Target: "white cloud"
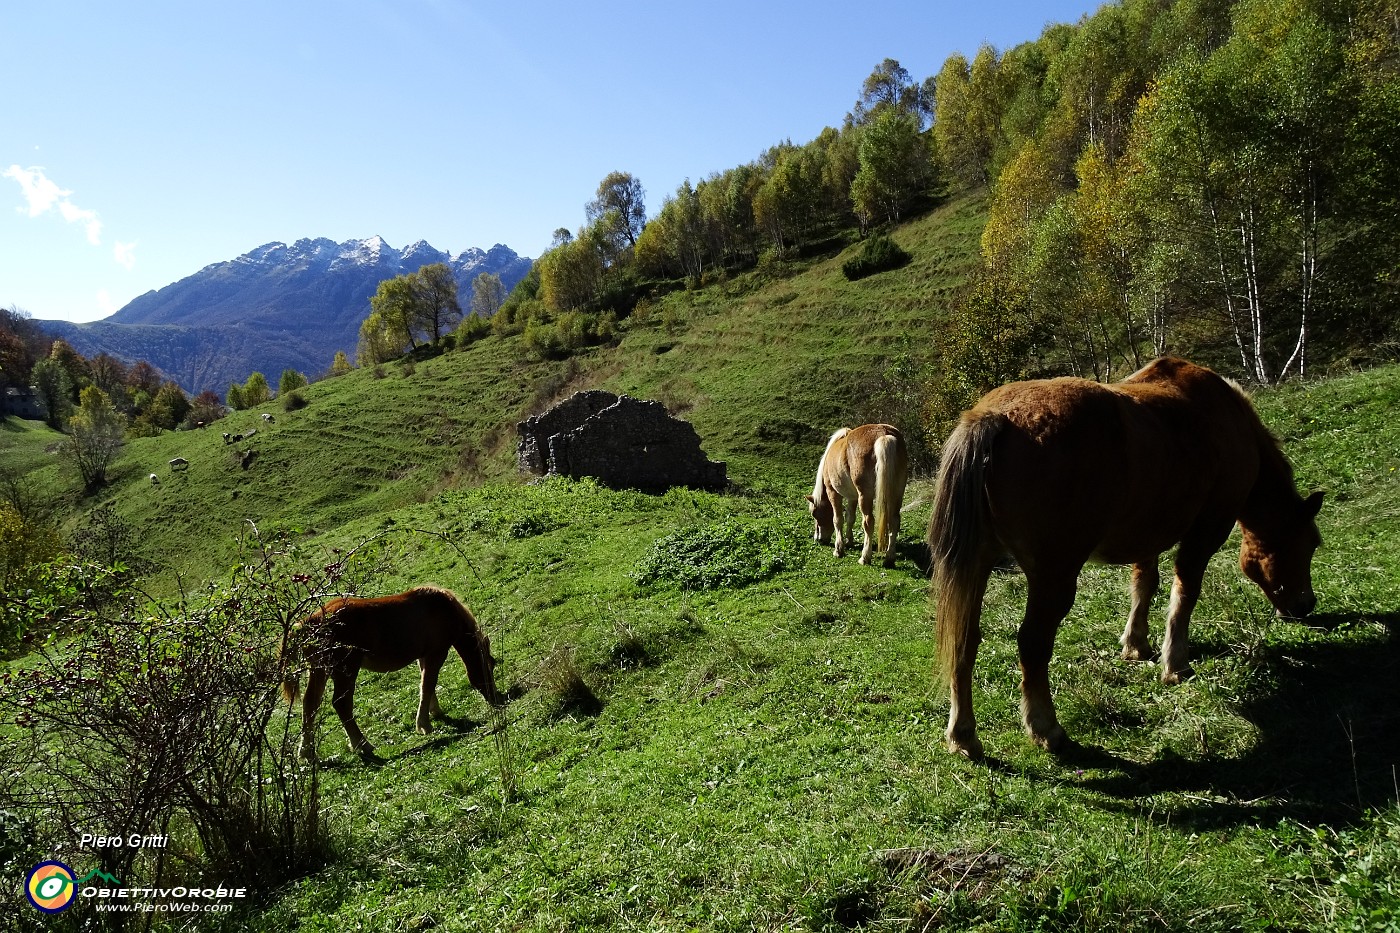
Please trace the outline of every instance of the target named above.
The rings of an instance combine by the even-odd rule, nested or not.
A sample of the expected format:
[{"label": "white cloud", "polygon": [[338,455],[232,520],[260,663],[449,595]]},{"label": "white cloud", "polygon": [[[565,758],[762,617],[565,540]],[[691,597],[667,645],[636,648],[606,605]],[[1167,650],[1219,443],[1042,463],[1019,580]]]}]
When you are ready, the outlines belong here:
[{"label": "white cloud", "polygon": [[38,217],[57,207],[60,214],[68,223],[78,223],[85,227],[88,241],[94,245],[100,245],[102,225],[96,211],[78,207],[69,198],[73,192],[60,187],[46,176],[43,169],[39,167],[22,168],[18,165],[11,165],[0,177],[11,178],[19,184],[28,208],[19,208],[30,217]]},{"label": "white cloud", "polygon": [[80,223],[85,227],[88,241],[93,245],[101,245],[101,234],[102,224],[95,211],[76,207],[70,202],[66,200],[59,203],[59,210],[64,219],[70,223]]},{"label": "white cloud", "polygon": [[57,201],[67,198],[72,192],[60,188],[45,176],[41,168],[24,169],[17,165],[12,165],[3,173],[3,177],[14,179],[19,184],[28,206],[27,210],[30,217],[38,217],[52,208]]},{"label": "white cloud", "polygon": [[125,268],[129,270],[133,269],[136,261],[134,251],[137,245],[137,242],[125,243],[117,241],[114,244],[113,254],[116,261]]}]

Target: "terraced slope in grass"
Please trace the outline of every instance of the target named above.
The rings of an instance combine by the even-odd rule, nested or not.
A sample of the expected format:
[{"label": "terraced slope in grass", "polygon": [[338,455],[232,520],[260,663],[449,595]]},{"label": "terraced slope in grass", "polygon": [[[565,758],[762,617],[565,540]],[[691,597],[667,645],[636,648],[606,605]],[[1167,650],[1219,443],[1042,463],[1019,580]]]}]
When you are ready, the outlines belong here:
[{"label": "terraced slope in grass", "polygon": [[[130,441],[112,467],[112,483],[96,497],[80,498],[71,471],[0,434],[0,457],[15,457],[70,508],[72,525],[99,503],[110,502],[139,531],[148,557],[165,569],[159,586],[168,592],[177,576],[192,584],[226,569],[251,521],[263,530],[292,529],[324,534],[357,517],[377,515],[453,488],[514,474],[514,423],[576,388],[602,387],[662,401],[695,424],[710,456],[731,461],[730,475],[741,485],[791,482],[813,468],[827,434],[869,408],[868,388],[907,335],[920,340],[975,261],[982,203],[961,199],[903,227],[895,236],[916,258],[906,268],[849,284],[839,272],[844,253],[787,267],[754,271],[703,290],[668,294],[626,328],[618,345],[591,349],[568,361],[540,361],[530,357],[519,337],[492,337],[440,356],[353,372],[303,389],[310,406],[287,413],[278,403],[230,416],[205,430]],[[190,461],[189,471],[171,474],[167,462],[178,455]],[[221,435],[251,432],[246,440],[226,445]],[[259,417],[264,411],[276,417],[270,426]]]}]

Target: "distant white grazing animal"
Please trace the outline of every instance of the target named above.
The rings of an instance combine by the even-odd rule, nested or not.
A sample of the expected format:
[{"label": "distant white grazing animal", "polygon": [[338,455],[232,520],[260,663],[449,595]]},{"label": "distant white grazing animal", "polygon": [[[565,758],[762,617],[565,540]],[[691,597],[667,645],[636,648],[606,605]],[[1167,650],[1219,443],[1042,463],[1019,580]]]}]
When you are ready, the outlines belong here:
[{"label": "distant white grazing animal", "polygon": [[273,415],[269,413],[263,413],[261,417],[263,421],[269,423],[273,423],[275,420]]},{"label": "distant white grazing animal", "polygon": [[159,485],[159,479],[156,474],[152,473],[149,478],[150,478],[150,482],[154,485]]}]

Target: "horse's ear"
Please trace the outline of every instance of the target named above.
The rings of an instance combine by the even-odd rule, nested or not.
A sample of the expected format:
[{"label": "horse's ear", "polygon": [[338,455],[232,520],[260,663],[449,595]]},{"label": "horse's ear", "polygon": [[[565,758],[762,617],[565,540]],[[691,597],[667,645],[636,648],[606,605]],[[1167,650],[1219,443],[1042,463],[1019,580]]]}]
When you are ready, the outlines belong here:
[{"label": "horse's ear", "polygon": [[1305,501],[1305,513],[1310,518],[1314,518],[1319,514],[1325,495],[1324,491],[1319,490],[1313,492]]},{"label": "horse's ear", "polygon": [[811,495],[805,496],[806,501],[810,504],[815,504],[815,498]]}]

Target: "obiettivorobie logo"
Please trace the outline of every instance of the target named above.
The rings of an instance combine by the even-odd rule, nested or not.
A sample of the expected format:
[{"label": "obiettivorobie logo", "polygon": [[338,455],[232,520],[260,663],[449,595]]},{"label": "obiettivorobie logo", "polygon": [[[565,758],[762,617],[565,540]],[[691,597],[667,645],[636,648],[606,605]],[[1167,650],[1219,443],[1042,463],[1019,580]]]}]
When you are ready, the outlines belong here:
[{"label": "obiettivorobie logo", "polygon": [[97,869],[80,879],[76,879],[73,871],[67,864],[57,861],[47,861],[33,868],[26,879],[25,891],[30,903],[39,911],[52,914],[61,912],[72,906],[80,886],[86,884],[95,878],[119,887],[120,881],[108,874]]},{"label": "obiettivorobie logo", "polygon": [[247,897],[247,888],[205,887],[188,887],[124,886],[120,880],[97,868],[78,879],[71,867],[61,861],[51,860],[35,866],[26,877],[25,893],[32,906],[43,913],[54,914],[67,910],[77,899],[92,900],[98,911],[143,912],[224,912],[232,910],[235,902]]}]

